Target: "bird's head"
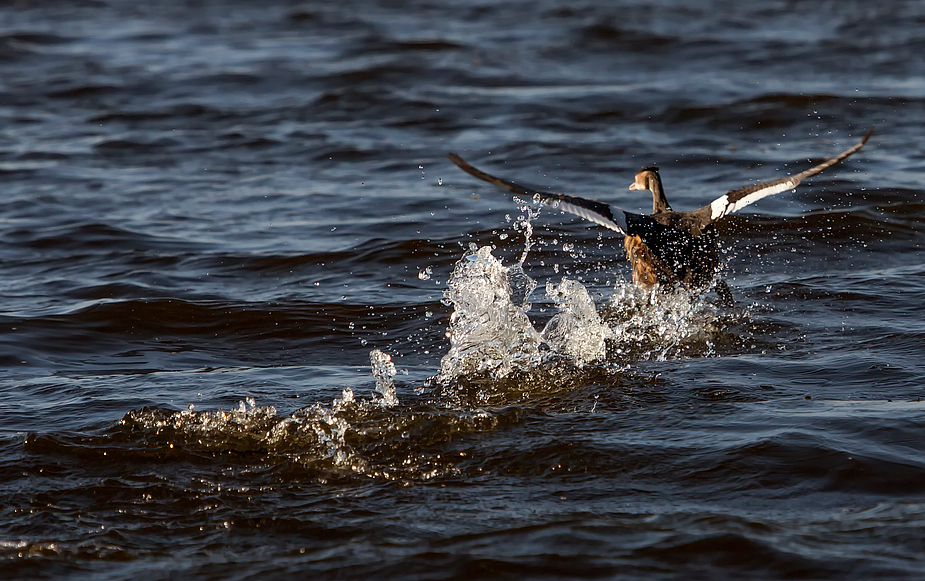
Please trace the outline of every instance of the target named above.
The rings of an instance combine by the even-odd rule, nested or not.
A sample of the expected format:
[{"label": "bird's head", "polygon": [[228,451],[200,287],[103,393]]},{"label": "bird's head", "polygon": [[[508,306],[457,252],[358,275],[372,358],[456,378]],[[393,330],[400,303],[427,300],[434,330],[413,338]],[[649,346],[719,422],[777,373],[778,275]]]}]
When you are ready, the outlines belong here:
[{"label": "bird's head", "polygon": [[640,190],[655,191],[656,187],[656,184],[660,184],[659,168],[654,166],[650,166],[648,167],[643,167],[635,176],[634,182],[629,186],[629,190]]}]

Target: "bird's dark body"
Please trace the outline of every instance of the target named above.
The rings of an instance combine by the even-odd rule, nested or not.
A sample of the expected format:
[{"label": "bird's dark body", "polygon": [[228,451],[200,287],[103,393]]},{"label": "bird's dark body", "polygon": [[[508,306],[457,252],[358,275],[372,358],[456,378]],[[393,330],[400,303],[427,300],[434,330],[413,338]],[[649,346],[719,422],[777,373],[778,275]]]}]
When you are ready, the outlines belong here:
[{"label": "bird's dark body", "polygon": [[692,218],[691,213],[669,211],[651,215],[626,213],[627,229],[624,245],[633,270],[634,283],[647,289],[657,284],[669,289],[680,283],[693,288],[700,289],[710,286],[719,267],[718,248],[718,236],[712,225],[703,226],[701,222]]}]

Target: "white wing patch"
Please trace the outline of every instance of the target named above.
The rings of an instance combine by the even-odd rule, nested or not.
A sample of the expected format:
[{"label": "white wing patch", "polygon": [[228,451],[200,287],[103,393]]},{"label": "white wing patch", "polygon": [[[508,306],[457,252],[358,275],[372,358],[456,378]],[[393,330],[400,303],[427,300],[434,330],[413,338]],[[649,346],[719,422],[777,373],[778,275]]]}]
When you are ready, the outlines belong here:
[{"label": "white wing patch", "polygon": [[[774,194],[793,189],[803,180],[816,175],[828,168],[839,163],[862,148],[870,138],[874,130],[873,126],[860,142],[837,156],[797,174],[789,177],[749,186],[728,192],[714,201],[708,206],[710,210],[710,220],[714,221],[719,218],[736,211],[764,197]],[[705,210],[706,206],[697,211]]]},{"label": "white wing patch", "polygon": [[719,218],[737,211],[767,196],[793,189],[798,185],[800,180],[792,178],[781,183],[775,184],[752,192],[737,200],[733,201],[729,201],[729,194],[734,192],[728,193],[715,200],[710,204],[711,212],[711,220],[715,220]]}]

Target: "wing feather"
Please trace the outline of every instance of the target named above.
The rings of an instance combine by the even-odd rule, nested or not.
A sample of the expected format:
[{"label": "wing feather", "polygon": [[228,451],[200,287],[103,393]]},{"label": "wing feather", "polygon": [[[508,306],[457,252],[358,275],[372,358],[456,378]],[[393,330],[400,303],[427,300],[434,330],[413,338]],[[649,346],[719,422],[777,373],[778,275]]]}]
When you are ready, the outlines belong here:
[{"label": "wing feather", "polygon": [[832,166],[841,162],[862,148],[870,138],[874,130],[873,126],[860,142],[837,156],[829,159],[798,174],[729,191],[698,211],[708,216],[711,222],[739,210],[750,204],[767,196],[793,189],[803,180],[818,174]]},{"label": "wing feather", "polygon": [[626,235],[627,228],[625,212],[620,208],[598,201],[564,194],[541,191],[494,176],[477,169],[454,152],[447,155],[449,160],[471,175],[514,193],[531,197],[538,196],[542,202],[566,212],[571,213]]}]

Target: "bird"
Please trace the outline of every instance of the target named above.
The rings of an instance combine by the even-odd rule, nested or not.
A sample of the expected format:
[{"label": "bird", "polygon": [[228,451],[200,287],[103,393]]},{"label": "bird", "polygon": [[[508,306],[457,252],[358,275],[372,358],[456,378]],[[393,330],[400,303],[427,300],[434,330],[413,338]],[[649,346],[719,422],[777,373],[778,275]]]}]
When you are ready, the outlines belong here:
[{"label": "bird", "polygon": [[448,159],[470,175],[517,194],[537,198],[541,202],[571,213],[624,235],[624,247],[631,266],[634,285],[646,290],[684,288],[696,292],[705,292],[714,287],[723,304],[731,306],[733,299],[729,286],[717,276],[720,266],[716,223],[723,218],[767,196],[794,189],[804,180],[840,163],[863,147],[873,134],[873,126],[860,142],[836,156],[793,175],[731,190],[701,208],[691,211],[674,211],[668,202],[657,166],[647,166],[637,172],[629,190],[650,191],[653,199],[652,214],[633,213],[600,201],[572,195],[537,190],[487,173],[474,167],[456,153],[448,153]]}]

